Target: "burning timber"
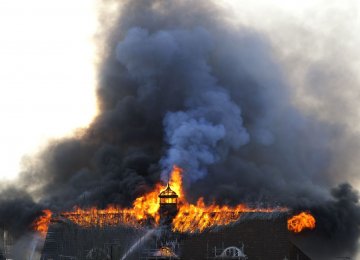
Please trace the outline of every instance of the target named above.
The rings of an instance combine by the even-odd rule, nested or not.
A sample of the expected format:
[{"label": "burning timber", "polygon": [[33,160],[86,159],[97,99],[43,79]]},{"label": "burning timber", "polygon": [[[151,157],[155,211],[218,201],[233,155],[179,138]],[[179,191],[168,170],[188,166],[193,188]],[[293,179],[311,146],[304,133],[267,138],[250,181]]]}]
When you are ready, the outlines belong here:
[{"label": "burning timber", "polygon": [[301,232],[305,229],[315,229],[315,220],[310,213],[305,212],[289,218],[289,210],[285,208],[252,208],[242,204],[232,207],[225,205],[221,206],[214,204],[206,205],[201,197],[195,204],[189,203],[185,197],[182,187],[181,169],[175,166],[170,179],[166,186],[158,184],[154,190],[136,199],[132,208],[123,209],[112,205],[105,209],[90,208],[86,209],[76,208],[70,211],[53,214],[49,211],[44,211],[44,215],[34,222],[34,229],[41,233],[46,240],[42,252],[42,260],[58,259],[208,259],[215,258],[228,259],[262,259],[266,257],[272,259],[310,259],[291,242],[293,234]]}]

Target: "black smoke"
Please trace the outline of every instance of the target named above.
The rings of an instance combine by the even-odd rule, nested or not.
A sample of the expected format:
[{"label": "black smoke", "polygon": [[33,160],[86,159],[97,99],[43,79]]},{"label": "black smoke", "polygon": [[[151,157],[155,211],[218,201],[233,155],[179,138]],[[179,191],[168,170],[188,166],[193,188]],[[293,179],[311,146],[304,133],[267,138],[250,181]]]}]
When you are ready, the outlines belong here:
[{"label": "black smoke", "polygon": [[31,196],[25,192],[20,190],[13,187],[7,187],[1,190],[0,205],[0,224],[1,222],[0,230],[6,229],[9,233],[16,237],[20,236],[24,231],[28,229],[32,222],[35,218],[41,215],[41,206],[37,205],[33,200]]},{"label": "black smoke", "polygon": [[[174,163],[184,168],[184,176],[189,198],[194,200],[200,196],[223,203],[235,204],[241,202],[257,205],[278,205],[287,206],[296,210],[310,209],[319,221],[315,232],[304,234],[304,247],[317,253],[317,257],[325,259],[330,256],[345,254],[354,255],[359,234],[359,208],[357,192],[347,183],[336,187],[330,167],[337,152],[333,142],[345,134],[341,124],[322,120],[314,115],[305,114],[292,103],[293,93],[265,35],[247,27],[239,28],[229,24],[226,19],[227,14],[209,1],[193,1],[139,0],[122,2],[116,22],[105,28],[99,40],[103,51],[98,71],[99,88],[97,92],[100,112],[89,127],[74,137],[52,141],[39,155],[24,162],[24,170],[17,186],[2,191],[0,216],[1,224],[10,229],[16,224],[11,217],[18,214],[22,216],[20,230],[24,230],[43,207],[58,210],[69,209],[75,205],[104,207],[109,204],[130,205],[135,198],[149,190],[160,180],[166,180],[169,169]],[[14,203],[21,206],[13,207]]]}]

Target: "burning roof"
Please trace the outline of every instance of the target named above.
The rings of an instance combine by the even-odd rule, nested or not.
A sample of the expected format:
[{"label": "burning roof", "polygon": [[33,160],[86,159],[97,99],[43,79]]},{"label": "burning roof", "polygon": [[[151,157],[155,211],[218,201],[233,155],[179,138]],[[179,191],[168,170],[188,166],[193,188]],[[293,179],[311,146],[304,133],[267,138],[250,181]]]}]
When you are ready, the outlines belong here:
[{"label": "burning roof", "polygon": [[[171,220],[172,231],[188,233],[201,232],[208,228],[224,225],[237,221],[244,213],[262,213],[285,212],[290,210],[286,208],[254,208],[241,204],[233,207],[225,205],[220,206],[214,203],[207,205],[204,202],[203,198],[199,198],[195,204],[192,204],[187,201],[182,186],[182,169],[175,165],[170,175],[170,180],[166,187],[158,183],[154,190],[136,199],[133,204],[133,208],[122,208],[113,205],[103,209],[98,209],[94,207],[86,209],[76,208],[74,210],[60,213],[60,216],[65,218],[82,227],[98,227],[124,225],[135,227],[142,225],[159,225],[161,216],[161,207],[174,204],[176,211]],[[315,222],[314,217],[309,213],[303,213],[289,220],[289,230],[299,232],[303,229],[302,224],[306,228],[315,228]],[[47,230],[47,226],[50,222],[51,212],[47,209],[44,216],[40,216],[33,224],[35,230],[44,234]],[[310,218],[312,226],[307,226],[308,222],[302,222],[302,219]],[[171,186],[183,196],[179,197],[175,191],[171,189]],[[180,201],[176,205],[178,196]]]},{"label": "burning roof", "polygon": [[64,223],[54,223],[50,225],[48,238],[46,239],[43,254],[45,260],[60,254],[76,257],[81,257],[95,251],[107,252],[114,259],[154,259],[165,258],[196,259],[217,258],[222,259],[223,255],[230,256],[234,254],[251,259],[263,259],[267,258],[274,259],[289,259],[310,260],[293,242],[285,224],[285,214],[253,213],[244,213],[244,217],[230,225],[209,229],[195,233],[185,233],[173,232],[163,227],[155,229],[149,229],[145,227],[133,228],[122,226],[112,226],[105,228],[86,228],[76,225],[68,225]]},{"label": "burning roof", "polygon": [[178,198],[178,196],[171,188],[168,182],[166,189],[160,192],[159,197],[160,198]]}]

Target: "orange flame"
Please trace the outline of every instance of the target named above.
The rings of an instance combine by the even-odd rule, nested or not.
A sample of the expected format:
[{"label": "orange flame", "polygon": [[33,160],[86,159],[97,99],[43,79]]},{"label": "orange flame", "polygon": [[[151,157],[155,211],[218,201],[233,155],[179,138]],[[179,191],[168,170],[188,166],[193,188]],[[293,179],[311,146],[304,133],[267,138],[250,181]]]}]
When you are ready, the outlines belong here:
[{"label": "orange flame", "polygon": [[131,210],[122,209],[114,206],[110,206],[105,209],[98,209],[93,207],[86,209],[82,209],[77,207],[72,211],[60,213],[61,216],[66,218],[76,224],[83,227],[89,227],[96,226],[100,227],[109,226],[114,226],[122,224],[134,226],[137,226],[139,223],[136,218],[136,217]]},{"label": "orange flame", "polygon": [[[169,185],[170,185],[172,190],[176,192],[179,197],[180,201],[182,201],[185,199],[183,190],[182,186],[183,186],[182,178],[182,174],[183,170],[179,167],[175,165],[174,165],[170,176]],[[162,188],[164,188],[163,186]]]},{"label": "orange flame", "polygon": [[299,233],[305,229],[314,229],[315,227],[316,221],[314,217],[310,213],[306,212],[301,212],[301,213],[292,217],[288,219],[287,224],[288,230],[293,232],[295,233]]},{"label": "orange flame", "polygon": [[209,205],[205,205],[203,198],[199,198],[196,205],[187,203],[180,206],[179,211],[172,223],[174,231],[195,233],[193,232],[201,232],[205,229],[220,225],[226,225],[239,219],[243,213],[254,213],[256,212],[261,213],[282,212],[289,210],[285,208],[249,208],[244,204],[240,204],[234,207],[232,207],[225,205],[221,206],[214,204]]},{"label": "orange flame", "polygon": [[49,224],[51,219],[52,213],[51,211],[46,209],[42,211],[43,215],[39,216],[33,223],[32,225],[33,229],[39,233],[42,237],[45,237],[47,233]]},{"label": "orange flame", "polygon": [[[171,188],[179,196],[178,201],[178,212],[172,223],[174,231],[181,232],[201,232],[205,229],[218,225],[226,225],[239,219],[242,213],[251,212],[263,212],[268,213],[276,211],[286,211],[289,209],[283,208],[250,208],[243,204],[240,204],[234,207],[226,206],[219,206],[214,203],[206,205],[203,198],[199,198],[196,204],[192,204],[187,201],[183,188],[182,175],[183,170],[179,166],[174,166],[170,175],[169,184]],[[71,211],[61,213],[60,216],[65,218],[82,227],[86,227],[99,226],[97,227],[124,225],[138,227],[144,224],[151,224],[158,225],[160,221],[159,206],[160,208],[158,194],[167,187],[158,183],[152,191],[136,199],[133,203],[132,208],[121,208],[113,205],[109,206],[105,209],[98,209],[94,207],[86,209],[76,207]],[[47,233],[47,228],[41,229],[39,218],[34,222],[35,230]],[[49,219],[46,223],[50,223],[51,213]]]},{"label": "orange flame", "polygon": [[219,225],[226,225],[239,219],[242,213],[259,212],[271,213],[275,211],[280,212],[286,211],[289,209],[283,208],[278,208],[274,209],[270,208],[249,208],[244,204],[240,204],[234,207],[226,206],[220,206],[213,203],[210,205],[206,205],[202,196],[198,199],[195,205],[188,203],[182,188],[182,170],[180,167],[174,166],[171,176],[170,183],[171,187],[179,196],[179,206],[177,215],[172,222],[174,231],[183,232],[201,232],[207,228],[213,227]]},{"label": "orange flame", "polygon": [[[76,224],[85,227],[97,226],[101,227],[106,226],[114,226],[122,224],[132,226],[139,226],[143,223],[151,219],[158,225],[160,218],[158,196],[161,191],[167,187],[161,184],[157,184],[152,191],[134,200],[132,208],[124,209],[112,205],[104,209],[98,209],[94,207],[87,209],[81,209],[76,207],[73,211],[65,212],[60,215],[70,220]],[[182,169],[174,165],[169,182],[169,183],[174,191],[179,195],[183,194],[182,187],[182,179],[181,177]]]},{"label": "orange flame", "polygon": [[74,223],[83,227],[99,226],[97,227],[110,226],[125,225],[137,227],[151,219],[156,223],[159,223],[160,217],[158,213],[159,208],[158,199],[158,195],[163,186],[159,184],[157,184],[154,190],[136,199],[133,203],[133,207],[125,209],[112,205],[108,206],[106,209],[98,209],[94,207],[86,209],[82,209],[77,207],[72,211],[60,213],[62,216],[70,220]]}]

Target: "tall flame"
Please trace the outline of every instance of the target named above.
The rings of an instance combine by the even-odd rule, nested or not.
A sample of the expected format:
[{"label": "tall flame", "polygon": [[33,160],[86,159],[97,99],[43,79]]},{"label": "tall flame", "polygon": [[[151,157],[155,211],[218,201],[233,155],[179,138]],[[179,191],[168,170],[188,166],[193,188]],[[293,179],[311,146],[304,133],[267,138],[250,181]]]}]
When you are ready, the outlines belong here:
[{"label": "tall flame", "polygon": [[183,201],[185,199],[184,192],[182,187],[183,185],[182,178],[182,174],[183,170],[179,167],[175,165],[174,165],[170,176],[169,185],[170,185],[172,190],[176,192],[180,199],[180,201]]},{"label": "tall flame", "polygon": [[299,233],[305,229],[314,229],[316,224],[316,221],[314,217],[310,213],[306,212],[301,212],[301,213],[292,217],[288,219],[287,224],[288,230],[293,232],[295,233]]},{"label": "tall flame", "polygon": [[[218,225],[225,225],[238,220],[243,213],[254,212],[263,212],[267,213],[274,212],[283,212],[289,210],[286,208],[251,208],[243,204],[232,207],[225,205],[221,206],[214,204],[206,205],[203,198],[199,198],[195,204],[192,204],[187,201],[183,188],[182,174],[183,170],[179,166],[174,166],[170,175],[169,184],[174,192],[179,196],[178,201],[178,212],[172,222],[173,230],[179,232],[201,232],[205,229]],[[135,199],[131,208],[121,208],[117,206],[111,205],[104,209],[98,209],[95,207],[84,209],[76,207],[71,211],[61,213],[60,216],[67,219],[80,226],[85,227],[89,227],[96,226],[100,227],[109,226],[126,225],[134,227],[138,227],[145,224],[159,225],[160,221],[159,206],[160,208],[158,194],[167,187],[159,182],[152,191],[142,196]],[[51,217],[51,211],[44,211],[44,215],[35,220],[33,225],[35,230],[46,234]]]}]

